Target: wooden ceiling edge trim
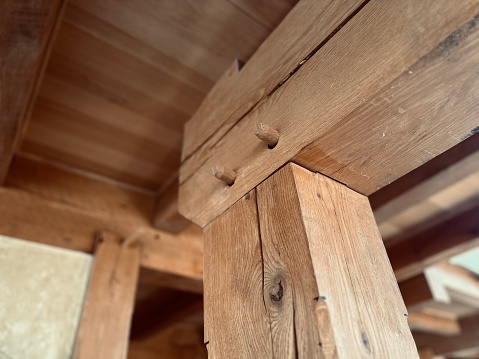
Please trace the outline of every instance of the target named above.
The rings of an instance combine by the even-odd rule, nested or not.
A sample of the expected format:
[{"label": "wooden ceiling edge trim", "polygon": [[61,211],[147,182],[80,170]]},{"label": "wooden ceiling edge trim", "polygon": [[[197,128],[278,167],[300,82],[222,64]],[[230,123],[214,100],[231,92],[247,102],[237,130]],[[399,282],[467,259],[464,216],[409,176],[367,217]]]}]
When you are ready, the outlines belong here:
[{"label": "wooden ceiling edge trim", "polygon": [[26,103],[19,115],[18,124],[15,131],[12,145],[10,151],[7,155],[6,163],[0,163],[0,185],[2,185],[7,177],[10,165],[16,152],[19,150],[25,134],[40,87],[53,46],[55,40],[65,11],[68,0],[53,0],[50,5],[45,5],[50,7],[49,12],[45,20],[46,26],[42,39],[40,48],[33,72],[32,78],[30,81]]}]

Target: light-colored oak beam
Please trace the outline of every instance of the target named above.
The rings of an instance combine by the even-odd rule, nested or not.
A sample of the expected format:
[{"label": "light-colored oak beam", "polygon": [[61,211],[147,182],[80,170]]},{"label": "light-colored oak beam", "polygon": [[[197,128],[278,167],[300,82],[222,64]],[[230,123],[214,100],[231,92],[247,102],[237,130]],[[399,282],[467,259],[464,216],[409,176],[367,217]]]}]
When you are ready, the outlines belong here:
[{"label": "light-colored oak beam", "polygon": [[[339,181],[365,195],[369,195],[477,132],[477,91],[464,90],[471,82],[471,75],[477,67],[479,39],[476,15],[479,11],[479,3],[471,0],[458,7],[452,2],[429,1],[418,3],[412,0],[398,2],[377,0],[371,0],[270,96],[243,117],[235,119],[235,125],[224,132],[217,130],[204,145],[183,163],[180,176],[180,212],[201,226],[206,225],[285,163],[291,160],[313,171],[318,171]],[[254,130],[259,121],[279,132],[280,138],[274,149],[270,149],[254,135]],[[235,184],[229,187],[212,176],[211,169],[218,165],[236,172]],[[298,19],[298,26],[306,20]]]},{"label": "light-colored oak beam", "polygon": [[235,204],[205,228],[205,338],[211,358],[228,358],[233,353],[236,358],[294,357],[299,358],[346,358],[355,353],[373,358],[414,358],[418,355],[407,324],[407,312],[401,297],[371,210],[367,198],[324,176],[312,173],[294,164],[288,164]]}]

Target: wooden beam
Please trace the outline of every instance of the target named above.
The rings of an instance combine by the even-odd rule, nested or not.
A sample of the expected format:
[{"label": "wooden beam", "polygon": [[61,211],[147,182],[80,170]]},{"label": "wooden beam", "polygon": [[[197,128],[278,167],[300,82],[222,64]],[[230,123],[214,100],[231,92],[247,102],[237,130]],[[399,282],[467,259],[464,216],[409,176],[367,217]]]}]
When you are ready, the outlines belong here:
[{"label": "wooden beam", "polygon": [[17,157],[14,162],[7,181],[8,188],[0,188],[0,233],[10,236],[89,253],[93,252],[94,245],[93,234],[100,230],[106,230],[125,238],[142,228],[145,232],[141,239],[144,249],[141,260],[142,266],[149,271],[148,281],[158,283],[184,290],[190,285],[193,292],[201,292],[203,249],[202,232],[193,226],[180,233],[175,235],[150,227],[150,221],[154,198],[140,193],[97,180],[89,178],[34,160]]},{"label": "wooden beam", "polygon": [[[292,160],[313,171],[318,171],[339,181],[365,195],[369,195],[475,133],[478,127],[476,91],[462,91],[470,82],[470,75],[477,66],[479,32],[475,16],[479,11],[479,5],[475,0],[467,1],[459,8],[452,2],[425,1],[420,4],[413,0],[397,2],[371,0],[270,96],[245,116],[235,120],[236,125],[225,132],[219,130],[197,151],[183,163],[180,176],[180,212],[201,226],[206,225],[285,163]],[[254,136],[253,130],[260,121],[280,132],[279,143],[271,150]],[[232,187],[225,186],[211,175],[211,170],[216,164],[235,171],[237,179]],[[306,18],[300,18],[295,24],[300,27]]]},{"label": "wooden beam", "polygon": [[408,173],[398,179],[390,184],[373,193],[369,198],[372,208],[375,211],[391,201],[407,192],[413,188],[431,179],[451,166],[461,162],[467,157],[472,154],[479,151],[479,134],[475,134],[466,139],[458,144]]},{"label": "wooden beam", "polygon": [[[473,314],[479,310],[479,280],[471,278],[465,278],[449,270],[449,266],[434,266],[425,270],[425,272],[399,283],[399,287],[408,310],[412,312],[423,312],[431,314],[435,313],[452,319]],[[451,295],[451,291],[456,291],[458,295]]]},{"label": "wooden beam", "polygon": [[[5,235],[75,250],[92,253],[94,245],[93,234],[99,230],[106,230],[124,237],[133,232],[139,227],[133,223],[128,223],[120,218],[116,220],[58,203],[18,190],[0,188],[0,233]],[[146,233],[142,241],[144,248],[141,260],[142,266],[157,271],[201,281],[202,277],[203,242],[201,232],[193,228],[176,235],[147,227]]]},{"label": "wooden beam", "polygon": [[448,220],[438,225],[417,234],[403,241],[390,246],[386,244],[389,258],[397,279],[400,282],[419,274],[427,267],[445,260],[468,249],[475,247],[479,244],[479,210],[479,206],[475,207]]},{"label": "wooden beam", "polygon": [[367,198],[324,176],[313,173],[289,163],[240,200],[205,228],[205,339],[208,344],[209,355],[216,358],[230,357],[232,352],[236,358],[268,358],[272,357],[323,358],[350,357],[351,353],[376,358],[417,358],[417,352],[407,325],[406,312]]},{"label": "wooden beam", "polygon": [[393,200],[376,209],[374,213],[379,226],[395,215],[424,201],[454,184],[470,176],[479,174],[479,151],[471,154],[454,164],[440,172],[428,180],[417,185]]},{"label": "wooden beam", "polygon": [[430,314],[417,311],[419,312],[409,312],[408,321],[409,327],[413,330],[425,332],[432,333],[445,336],[451,336],[460,334],[461,330],[460,326],[457,319],[445,317],[433,314]]},{"label": "wooden beam", "polygon": [[8,172],[11,162],[22,136],[37,93],[44,69],[49,56],[51,46],[63,12],[66,2],[65,0],[41,0],[37,1],[17,0],[8,0],[2,3],[2,10],[0,16],[0,56],[1,82],[2,86],[0,100],[1,113],[0,118],[0,184],[3,184]]},{"label": "wooden beam", "polygon": [[161,190],[157,197],[153,217],[153,226],[160,229],[173,233],[179,233],[192,223],[178,212],[178,197],[179,187],[178,178],[179,174],[177,172],[171,180],[171,183]]},{"label": "wooden beam", "polygon": [[108,233],[102,232],[95,253],[95,258],[87,294],[83,310],[72,357],[78,359],[98,357],[116,359],[126,358],[128,347],[130,325],[140,264],[140,249],[139,245],[131,246],[123,246],[120,238]]},{"label": "wooden beam", "polygon": [[414,338],[419,348],[423,348],[427,347],[433,350],[436,355],[452,354],[456,352],[477,348],[479,341],[479,314],[477,314],[472,316],[464,318],[459,321],[461,328],[461,335],[448,337],[420,332],[414,332]]},{"label": "wooden beam", "polygon": [[242,67],[240,62],[236,60],[213,88],[191,120],[185,125],[185,136],[182,157],[183,161],[191,156],[212,137],[222,137],[230,129],[257,104],[265,99],[283,83],[313,54],[318,50],[318,44],[322,45],[348,21],[350,17],[359,11],[366,2],[361,0],[345,1],[334,1],[330,0],[318,2],[313,0],[303,0],[295,6],[246,64]]}]

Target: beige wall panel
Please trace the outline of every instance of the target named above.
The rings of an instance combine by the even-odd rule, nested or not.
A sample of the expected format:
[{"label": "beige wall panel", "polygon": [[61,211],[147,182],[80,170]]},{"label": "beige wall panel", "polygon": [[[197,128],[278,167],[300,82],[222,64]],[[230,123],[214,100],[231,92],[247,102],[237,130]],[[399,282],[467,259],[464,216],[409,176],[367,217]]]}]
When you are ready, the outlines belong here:
[{"label": "beige wall panel", "polygon": [[70,357],[80,316],[91,267],[92,255],[7,237],[0,235],[0,359],[66,359]]}]

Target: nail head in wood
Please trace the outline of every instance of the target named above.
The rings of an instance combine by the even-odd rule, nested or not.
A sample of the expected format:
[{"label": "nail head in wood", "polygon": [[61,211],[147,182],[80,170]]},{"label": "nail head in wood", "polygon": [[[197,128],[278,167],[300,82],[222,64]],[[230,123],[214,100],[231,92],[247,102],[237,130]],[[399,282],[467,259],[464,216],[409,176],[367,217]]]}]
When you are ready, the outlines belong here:
[{"label": "nail head in wood", "polygon": [[268,125],[267,124],[259,123],[256,127],[254,131],[254,133],[258,138],[266,143],[267,143],[270,148],[275,147],[279,140],[279,132],[274,129]]},{"label": "nail head in wood", "polygon": [[229,185],[233,185],[235,181],[236,177],[236,175],[235,171],[226,168],[221,166],[215,166],[213,169],[213,175],[224,182]]}]

